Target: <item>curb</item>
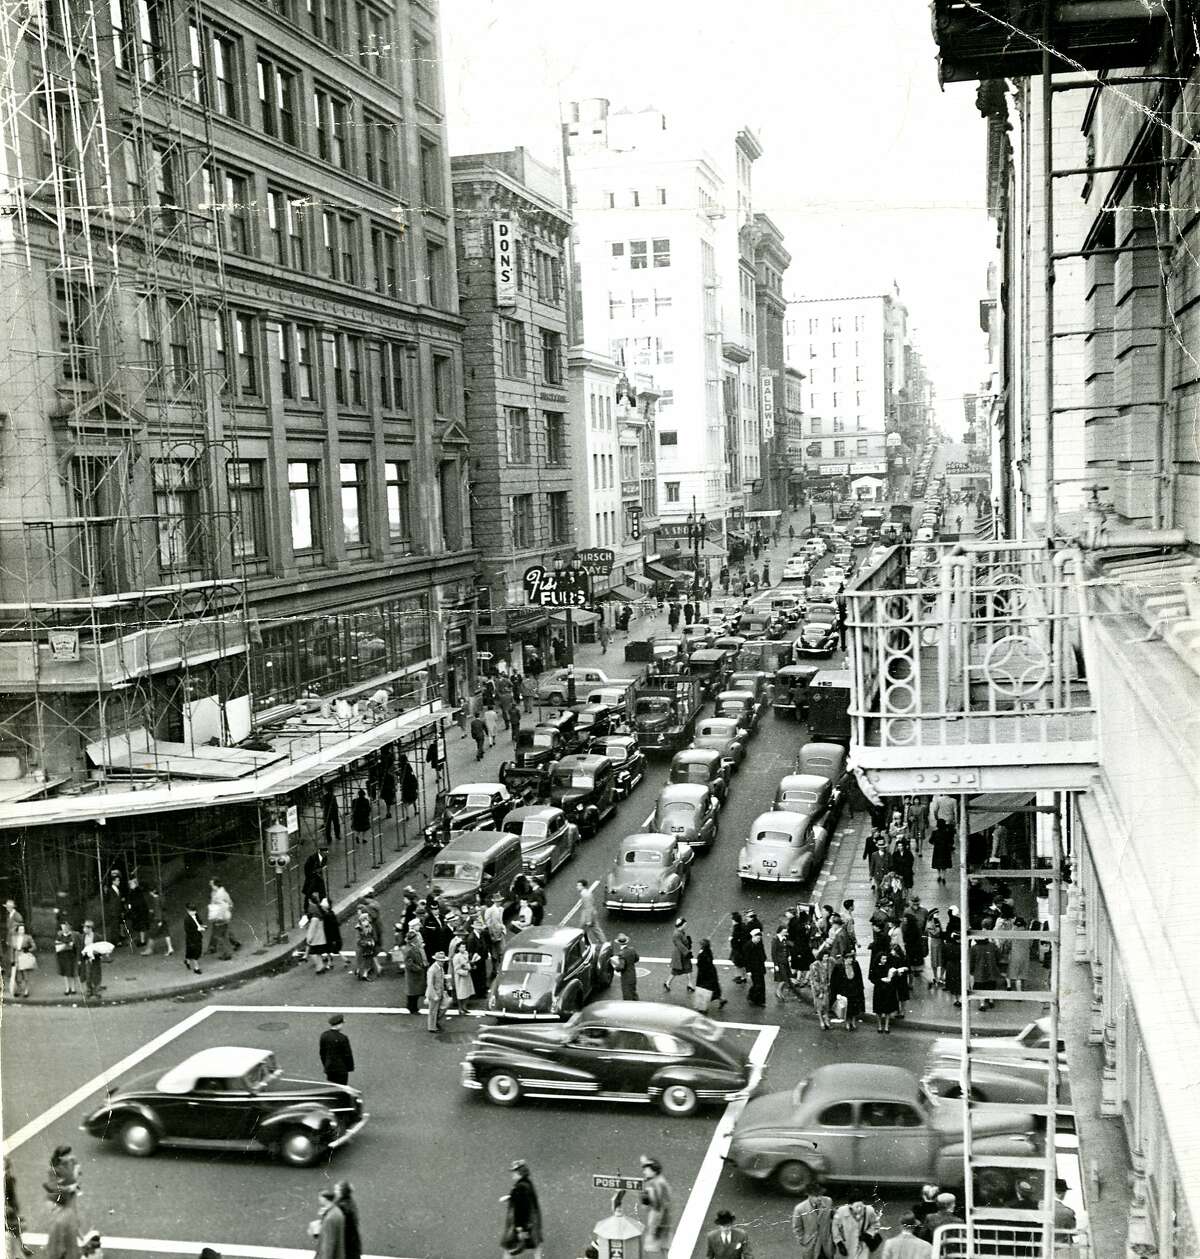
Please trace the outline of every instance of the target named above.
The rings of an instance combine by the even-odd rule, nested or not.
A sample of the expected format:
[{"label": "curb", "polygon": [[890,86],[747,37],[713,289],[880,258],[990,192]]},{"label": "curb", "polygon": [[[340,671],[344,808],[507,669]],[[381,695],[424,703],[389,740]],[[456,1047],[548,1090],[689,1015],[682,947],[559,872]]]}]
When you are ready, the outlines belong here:
[{"label": "curb", "polygon": [[[233,973],[225,973],[210,980],[186,981],[149,991],[121,996],[89,999],[79,994],[16,1000],[4,999],[5,1013],[14,1008],[55,1007],[85,1007],[116,1006],[162,1000],[176,1000],[239,986],[246,982],[299,964],[294,956],[299,941],[288,939],[271,946],[268,955],[245,965]],[[377,891],[383,891],[399,880],[427,854],[423,844],[414,844],[411,849],[377,877],[366,880],[335,903],[334,910],[340,922],[346,921],[361,895],[361,888],[372,887]]]}]

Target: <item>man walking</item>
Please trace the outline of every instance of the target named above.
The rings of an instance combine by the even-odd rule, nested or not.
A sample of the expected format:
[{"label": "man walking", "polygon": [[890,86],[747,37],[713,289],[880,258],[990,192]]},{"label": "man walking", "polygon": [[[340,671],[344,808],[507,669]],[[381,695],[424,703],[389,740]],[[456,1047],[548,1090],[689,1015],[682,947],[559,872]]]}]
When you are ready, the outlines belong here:
[{"label": "man walking", "polygon": [[638,1000],[637,975],[637,964],[640,959],[640,955],[631,943],[627,934],[623,932],[616,939],[617,948],[613,958],[614,970],[620,975],[621,994],[623,1000]]},{"label": "man walking", "polygon": [[715,1217],[716,1227],[706,1235],[706,1259],[749,1259],[751,1254],[748,1237],[744,1229],[735,1227],[736,1216],[730,1211],[725,1209],[718,1212]]},{"label": "man walking", "polygon": [[427,970],[425,996],[427,1004],[427,1030],[431,1033],[437,1033],[443,1030],[447,989],[445,967],[448,957],[445,952],[439,951],[433,957]]},{"label": "man walking", "polygon": [[475,758],[477,762],[483,759],[488,733],[487,726],[481,714],[477,713],[472,718],[470,724],[470,734],[476,745],[477,751]]},{"label": "man walking", "polygon": [[349,1075],[355,1068],[351,1043],[343,1031],[344,1016],[339,1013],[330,1016],[328,1020],[329,1026],[319,1037],[319,1055],[328,1082],[343,1085],[348,1085]]},{"label": "man walking", "polygon": [[207,918],[209,929],[208,954],[217,953],[220,960],[231,960],[233,956],[230,938],[231,901],[217,880],[212,880],[210,884],[210,899],[207,909]]},{"label": "man walking", "polygon": [[602,945],[606,938],[598,922],[593,892],[585,879],[577,880],[578,900],[580,911],[580,924],[589,942],[597,946]]},{"label": "man walking", "polygon": [[883,1259],[930,1259],[933,1253],[933,1248],[930,1242],[923,1240],[914,1234],[918,1222],[913,1212],[908,1212],[900,1218],[901,1233],[885,1241],[882,1251]]},{"label": "man walking", "polygon": [[524,1160],[516,1160],[511,1165],[513,1183],[509,1193],[499,1200],[508,1206],[501,1242],[503,1259],[510,1259],[510,1255],[529,1252],[532,1259],[542,1259],[543,1224],[538,1197],[532,1182],[528,1165]]},{"label": "man walking", "polygon": [[832,1259],[833,1251],[831,1228],[833,1209],[832,1199],[820,1192],[817,1185],[810,1183],[793,1211],[791,1225],[799,1250],[800,1259]]}]

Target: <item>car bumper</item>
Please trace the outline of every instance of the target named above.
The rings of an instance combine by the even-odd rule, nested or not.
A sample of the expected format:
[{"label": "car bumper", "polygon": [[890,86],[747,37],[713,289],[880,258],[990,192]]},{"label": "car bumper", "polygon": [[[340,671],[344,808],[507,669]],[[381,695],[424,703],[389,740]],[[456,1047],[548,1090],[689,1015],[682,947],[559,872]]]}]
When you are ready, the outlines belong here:
[{"label": "car bumper", "polygon": [[792,875],[782,875],[758,871],[746,871],[738,870],[738,877],[745,881],[754,881],[771,883],[788,884],[792,883],[799,884],[805,882],[806,876],[802,874]]},{"label": "car bumper", "polygon": [[726,1095],[725,1100],[731,1102],[748,1100],[758,1089],[764,1079],[764,1068],[756,1064],[752,1066],[747,1084],[742,1088]]},{"label": "car bumper", "polygon": [[476,1076],[473,1065],[469,1062],[463,1062],[460,1067],[460,1082],[463,1087],[474,1090],[481,1090],[483,1086],[481,1081]]},{"label": "car bumper", "polygon": [[365,1112],[356,1122],[328,1144],[328,1149],[336,1149],[352,1140],[362,1129],[370,1117],[369,1113]]},{"label": "car bumper", "polygon": [[679,902],[678,897],[649,901],[627,902],[621,899],[606,897],[605,902],[605,907],[610,910],[633,913],[662,911],[676,908]]}]

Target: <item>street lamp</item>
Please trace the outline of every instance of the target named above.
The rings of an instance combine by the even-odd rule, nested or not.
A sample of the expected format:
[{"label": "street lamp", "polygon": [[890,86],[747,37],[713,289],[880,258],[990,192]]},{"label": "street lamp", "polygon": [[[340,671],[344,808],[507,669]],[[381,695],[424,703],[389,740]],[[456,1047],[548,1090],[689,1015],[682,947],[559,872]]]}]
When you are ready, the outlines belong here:
[{"label": "street lamp", "polygon": [[[577,701],[576,681],[574,665],[575,657],[575,647],[572,606],[568,604],[566,608],[567,662],[567,704],[573,706]],[[560,553],[553,558],[553,569],[557,575],[566,570],[574,572],[579,568],[578,562],[574,556],[567,562]]]},{"label": "street lamp", "polygon": [[687,530],[687,535],[692,544],[694,565],[693,588],[692,596],[694,602],[699,603],[701,585],[700,580],[700,549],[706,535],[706,516],[702,511],[697,518],[696,511],[696,498],[692,496],[692,511],[686,516]]}]

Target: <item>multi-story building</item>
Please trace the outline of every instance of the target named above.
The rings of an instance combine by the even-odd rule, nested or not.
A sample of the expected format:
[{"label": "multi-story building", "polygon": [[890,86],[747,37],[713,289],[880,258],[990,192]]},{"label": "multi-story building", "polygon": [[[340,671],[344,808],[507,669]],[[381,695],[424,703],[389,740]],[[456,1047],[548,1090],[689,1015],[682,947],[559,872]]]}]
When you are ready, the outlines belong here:
[{"label": "multi-story building", "polygon": [[628,373],[650,372],[658,389],[656,469],[658,511],[664,528],[682,530],[692,509],[707,516],[709,531],[720,538],[733,497],[726,482],[726,434],[721,394],[721,344],[717,223],[723,214],[724,186],[715,164],[698,147],[683,149],[661,113],[653,109],[628,114],[609,110],[607,100],[589,100],[568,104],[564,114],[564,136],[575,233],[576,302],[587,348],[608,355]]},{"label": "multi-story building", "polygon": [[[7,517],[0,524],[0,755],[6,767],[0,826],[21,836],[1,849],[26,863],[3,871],[35,913],[62,892],[78,908],[98,862],[117,858],[128,874],[153,854],[164,879],[183,863],[182,853],[222,845],[262,875],[259,808],[304,803],[317,791],[344,790],[365,757],[422,735],[437,695],[457,700],[475,661],[468,605],[474,564],[466,511],[461,347],[436,10],[416,0],[208,5],[202,0],[118,0],[74,26],[38,16],[11,23],[0,121],[14,171],[0,273],[11,340],[0,373]],[[290,777],[274,763],[300,756],[292,720],[309,708],[315,739]],[[368,713],[351,702],[383,691],[389,698]]]},{"label": "multi-story building", "polygon": [[[930,387],[923,374],[917,375],[907,331],[907,312],[895,292],[851,297],[801,298],[788,301],[784,332],[786,359],[805,373],[806,480],[811,489],[846,488],[858,477],[887,478],[890,459],[920,447],[929,421]],[[889,433],[898,433],[901,444],[888,442]]]},{"label": "multi-story building", "polygon": [[787,363],[784,370],[784,449],[787,461],[783,464],[787,482],[787,493],[786,504],[794,510],[799,504],[799,497],[804,487],[805,467],[803,420],[803,391],[804,373]]},{"label": "multi-story building", "polygon": [[[574,419],[573,444],[574,499],[579,517],[575,539],[579,547],[619,549],[624,541],[624,513],[622,499],[621,426],[616,397],[623,370],[605,355],[594,354],[576,345],[569,354],[570,411]],[[599,597],[623,576],[614,569],[613,575],[593,578],[593,596]]]},{"label": "multi-story building", "polygon": [[783,279],[791,260],[779,228],[765,214],[755,214],[753,224],[755,267],[756,328],[761,430],[761,490],[753,505],[756,509],[781,511],[788,503],[789,464],[784,406],[786,361],[784,331],[787,302],[783,295]]},{"label": "multi-story building", "polygon": [[[473,527],[483,568],[477,591],[479,643],[494,661],[503,658],[523,672],[525,648],[535,648],[547,660],[554,613],[527,605],[523,574],[532,565],[553,568],[556,557],[565,560],[576,541],[574,448],[595,430],[582,428],[582,413],[571,420],[566,345],[567,323],[564,258],[571,221],[561,201],[559,176],[519,147],[513,151],[455,156],[451,164],[457,219],[458,264],[466,378],[466,419],[471,441],[471,494]],[[612,382],[604,392],[594,387],[588,397],[592,420],[605,415],[612,428]],[[587,538],[588,524],[581,523],[579,542]]]}]

